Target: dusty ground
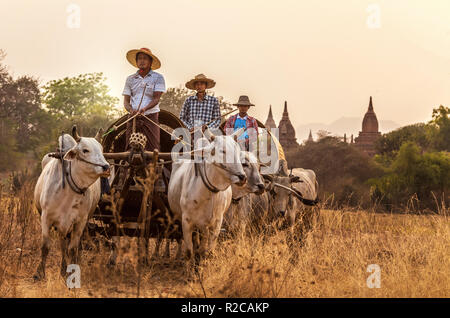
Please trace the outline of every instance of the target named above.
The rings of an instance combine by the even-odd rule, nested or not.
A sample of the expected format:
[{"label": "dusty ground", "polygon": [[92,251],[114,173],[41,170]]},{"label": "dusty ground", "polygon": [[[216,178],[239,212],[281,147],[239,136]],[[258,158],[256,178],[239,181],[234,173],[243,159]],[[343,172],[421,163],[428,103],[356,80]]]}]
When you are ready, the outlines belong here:
[{"label": "dusty ground", "polygon": [[[288,247],[286,232],[280,231],[269,237],[258,235],[245,236],[219,242],[213,256],[203,262],[198,275],[189,275],[185,265],[174,260],[161,258],[142,269],[140,279],[137,267],[136,241],[132,239],[122,239],[119,263],[113,269],[106,267],[109,251],[104,245],[98,250],[83,251],[81,263],[81,288],[69,290],[59,272],[60,250],[55,236],[47,265],[47,276],[44,281],[35,283],[32,278],[40,257],[40,227],[38,214],[32,209],[29,193],[23,193],[15,198],[1,197],[0,212],[0,297],[136,297],[138,290],[141,297],[247,297],[450,297],[450,223],[446,215],[402,215],[378,214],[362,211],[341,211],[322,210],[303,246]],[[367,269],[370,264],[378,264],[381,270],[381,288],[367,288],[367,279],[370,274]],[[176,245],[172,245],[172,255]]]}]

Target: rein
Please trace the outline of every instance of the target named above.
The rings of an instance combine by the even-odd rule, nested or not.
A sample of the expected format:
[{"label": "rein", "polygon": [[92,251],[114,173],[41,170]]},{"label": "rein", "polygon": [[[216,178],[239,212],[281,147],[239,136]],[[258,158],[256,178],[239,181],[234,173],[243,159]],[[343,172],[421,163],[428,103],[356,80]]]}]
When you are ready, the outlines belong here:
[{"label": "rein", "polygon": [[[215,193],[226,190],[226,189],[221,190],[214,186],[208,178],[206,172],[206,162],[204,161],[201,162],[203,163],[194,162],[195,172],[196,176],[197,175],[199,174],[204,184],[209,191]],[[219,166],[213,163],[216,167],[223,168]],[[200,166],[200,165],[204,166],[202,170]],[[203,173],[202,172],[203,169]]]},{"label": "rein", "polygon": [[[69,161],[69,171],[67,172],[65,172],[68,178],[67,179],[68,183],[70,187],[75,193],[84,195],[86,191],[89,188],[81,188],[77,185],[73,179],[72,173],[71,170],[71,161]],[[63,161],[65,161],[64,158]]]},{"label": "rein", "polygon": [[103,167],[103,165],[101,164],[94,163],[89,161],[85,159],[80,157],[81,156],[77,156],[77,159],[83,162],[96,166]]},{"label": "rein", "polygon": [[[50,153],[49,156],[61,160],[62,170],[62,188],[65,188],[65,177],[67,177],[67,182],[70,187],[75,193],[84,195],[86,191],[89,188],[82,188],[77,185],[73,179],[71,165],[72,162],[64,159],[65,152],[57,151],[59,152]],[[76,158],[80,161],[96,166],[102,167],[103,165],[95,163],[92,162],[80,157],[78,154]],[[68,171],[66,171],[66,162],[70,163],[69,164]]]}]

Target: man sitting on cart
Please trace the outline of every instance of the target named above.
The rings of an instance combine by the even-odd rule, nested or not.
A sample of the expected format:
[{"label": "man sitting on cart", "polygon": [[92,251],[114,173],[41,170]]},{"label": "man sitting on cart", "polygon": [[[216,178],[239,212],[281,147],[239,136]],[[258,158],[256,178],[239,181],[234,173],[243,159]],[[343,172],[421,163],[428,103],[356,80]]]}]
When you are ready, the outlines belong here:
[{"label": "man sitting on cart", "polygon": [[236,130],[244,127],[245,131],[237,140],[242,149],[242,150],[249,151],[250,149],[250,141],[254,144],[256,143],[258,135],[258,125],[255,118],[248,115],[248,111],[250,107],[255,105],[250,102],[249,97],[245,95],[241,95],[237,103],[233,104],[233,105],[238,107],[239,113],[230,117],[225,123],[224,130],[227,135],[231,134]]},{"label": "man sitting on cart", "polygon": [[190,131],[192,133],[196,128],[200,128],[204,131],[207,127],[212,128],[218,128],[220,124],[220,108],[218,100],[216,97],[206,94],[206,89],[209,89],[215,86],[215,81],[207,77],[203,74],[199,74],[185,84],[186,88],[198,91],[195,95],[187,97],[183,105],[180,114],[180,118],[182,121]]},{"label": "man sitting on cart", "polygon": [[[130,113],[130,117],[138,113],[144,115],[135,117],[136,123],[136,131],[144,134],[147,138],[145,149],[151,151],[155,149],[160,150],[160,130],[158,126],[159,103],[162,93],[166,91],[164,77],[153,70],[160,68],[161,64],[159,59],[147,48],[129,50],[126,55],[128,62],[139,69],[137,72],[127,77],[123,92],[124,98],[124,107]],[[129,139],[132,132],[133,119],[127,123],[126,140],[126,149],[128,149]]]}]

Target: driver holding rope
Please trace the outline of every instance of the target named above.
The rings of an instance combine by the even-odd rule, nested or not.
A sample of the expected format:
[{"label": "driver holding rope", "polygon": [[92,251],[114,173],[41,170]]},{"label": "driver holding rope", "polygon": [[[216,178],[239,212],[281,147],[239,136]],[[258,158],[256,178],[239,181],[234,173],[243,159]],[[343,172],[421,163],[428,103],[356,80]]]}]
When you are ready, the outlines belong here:
[{"label": "driver holding rope", "polygon": [[[124,89],[122,94],[124,97],[124,106],[131,116],[139,113],[151,120],[147,120],[141,116],[136,116],[136,132],[141,132],[147,137],[147,141],[145,149],[151,151],[155,149],[160,150],[160,130],[157,124],[159,124],[158,115],[160,110],[159,103],[161,96],[166,90],[164,77],[153,70],[160,68],[161,64],[160,60],[147,48],[129,50],[126,55],[128,62],[139,69],[137,72],[127,77]],[[132,130],[133,119],[127,123],[126,138],[126,149],[128,149],[129,140]]]}]

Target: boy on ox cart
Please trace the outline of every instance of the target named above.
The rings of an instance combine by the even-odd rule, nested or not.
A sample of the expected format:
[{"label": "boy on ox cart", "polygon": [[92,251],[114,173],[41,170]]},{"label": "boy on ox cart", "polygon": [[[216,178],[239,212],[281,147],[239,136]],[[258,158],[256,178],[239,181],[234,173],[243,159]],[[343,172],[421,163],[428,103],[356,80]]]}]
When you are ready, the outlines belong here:
[{"label": "boy on ox cart", "polygon": [[231,135],[235,130],[237,130],[244,127],[245,131],[237,140],[242,150],[249,151],[250,143],[255,144],[257,140],[258,134],[258,125],[255,118],[249,116],[247,112],[251,106],[255,106],[250,101],[248,96],[243,95],[239,97],[238,102],[233,105],[238,107],[239,113],[230,117],[226,122],[224,130],[227,135]]}]

